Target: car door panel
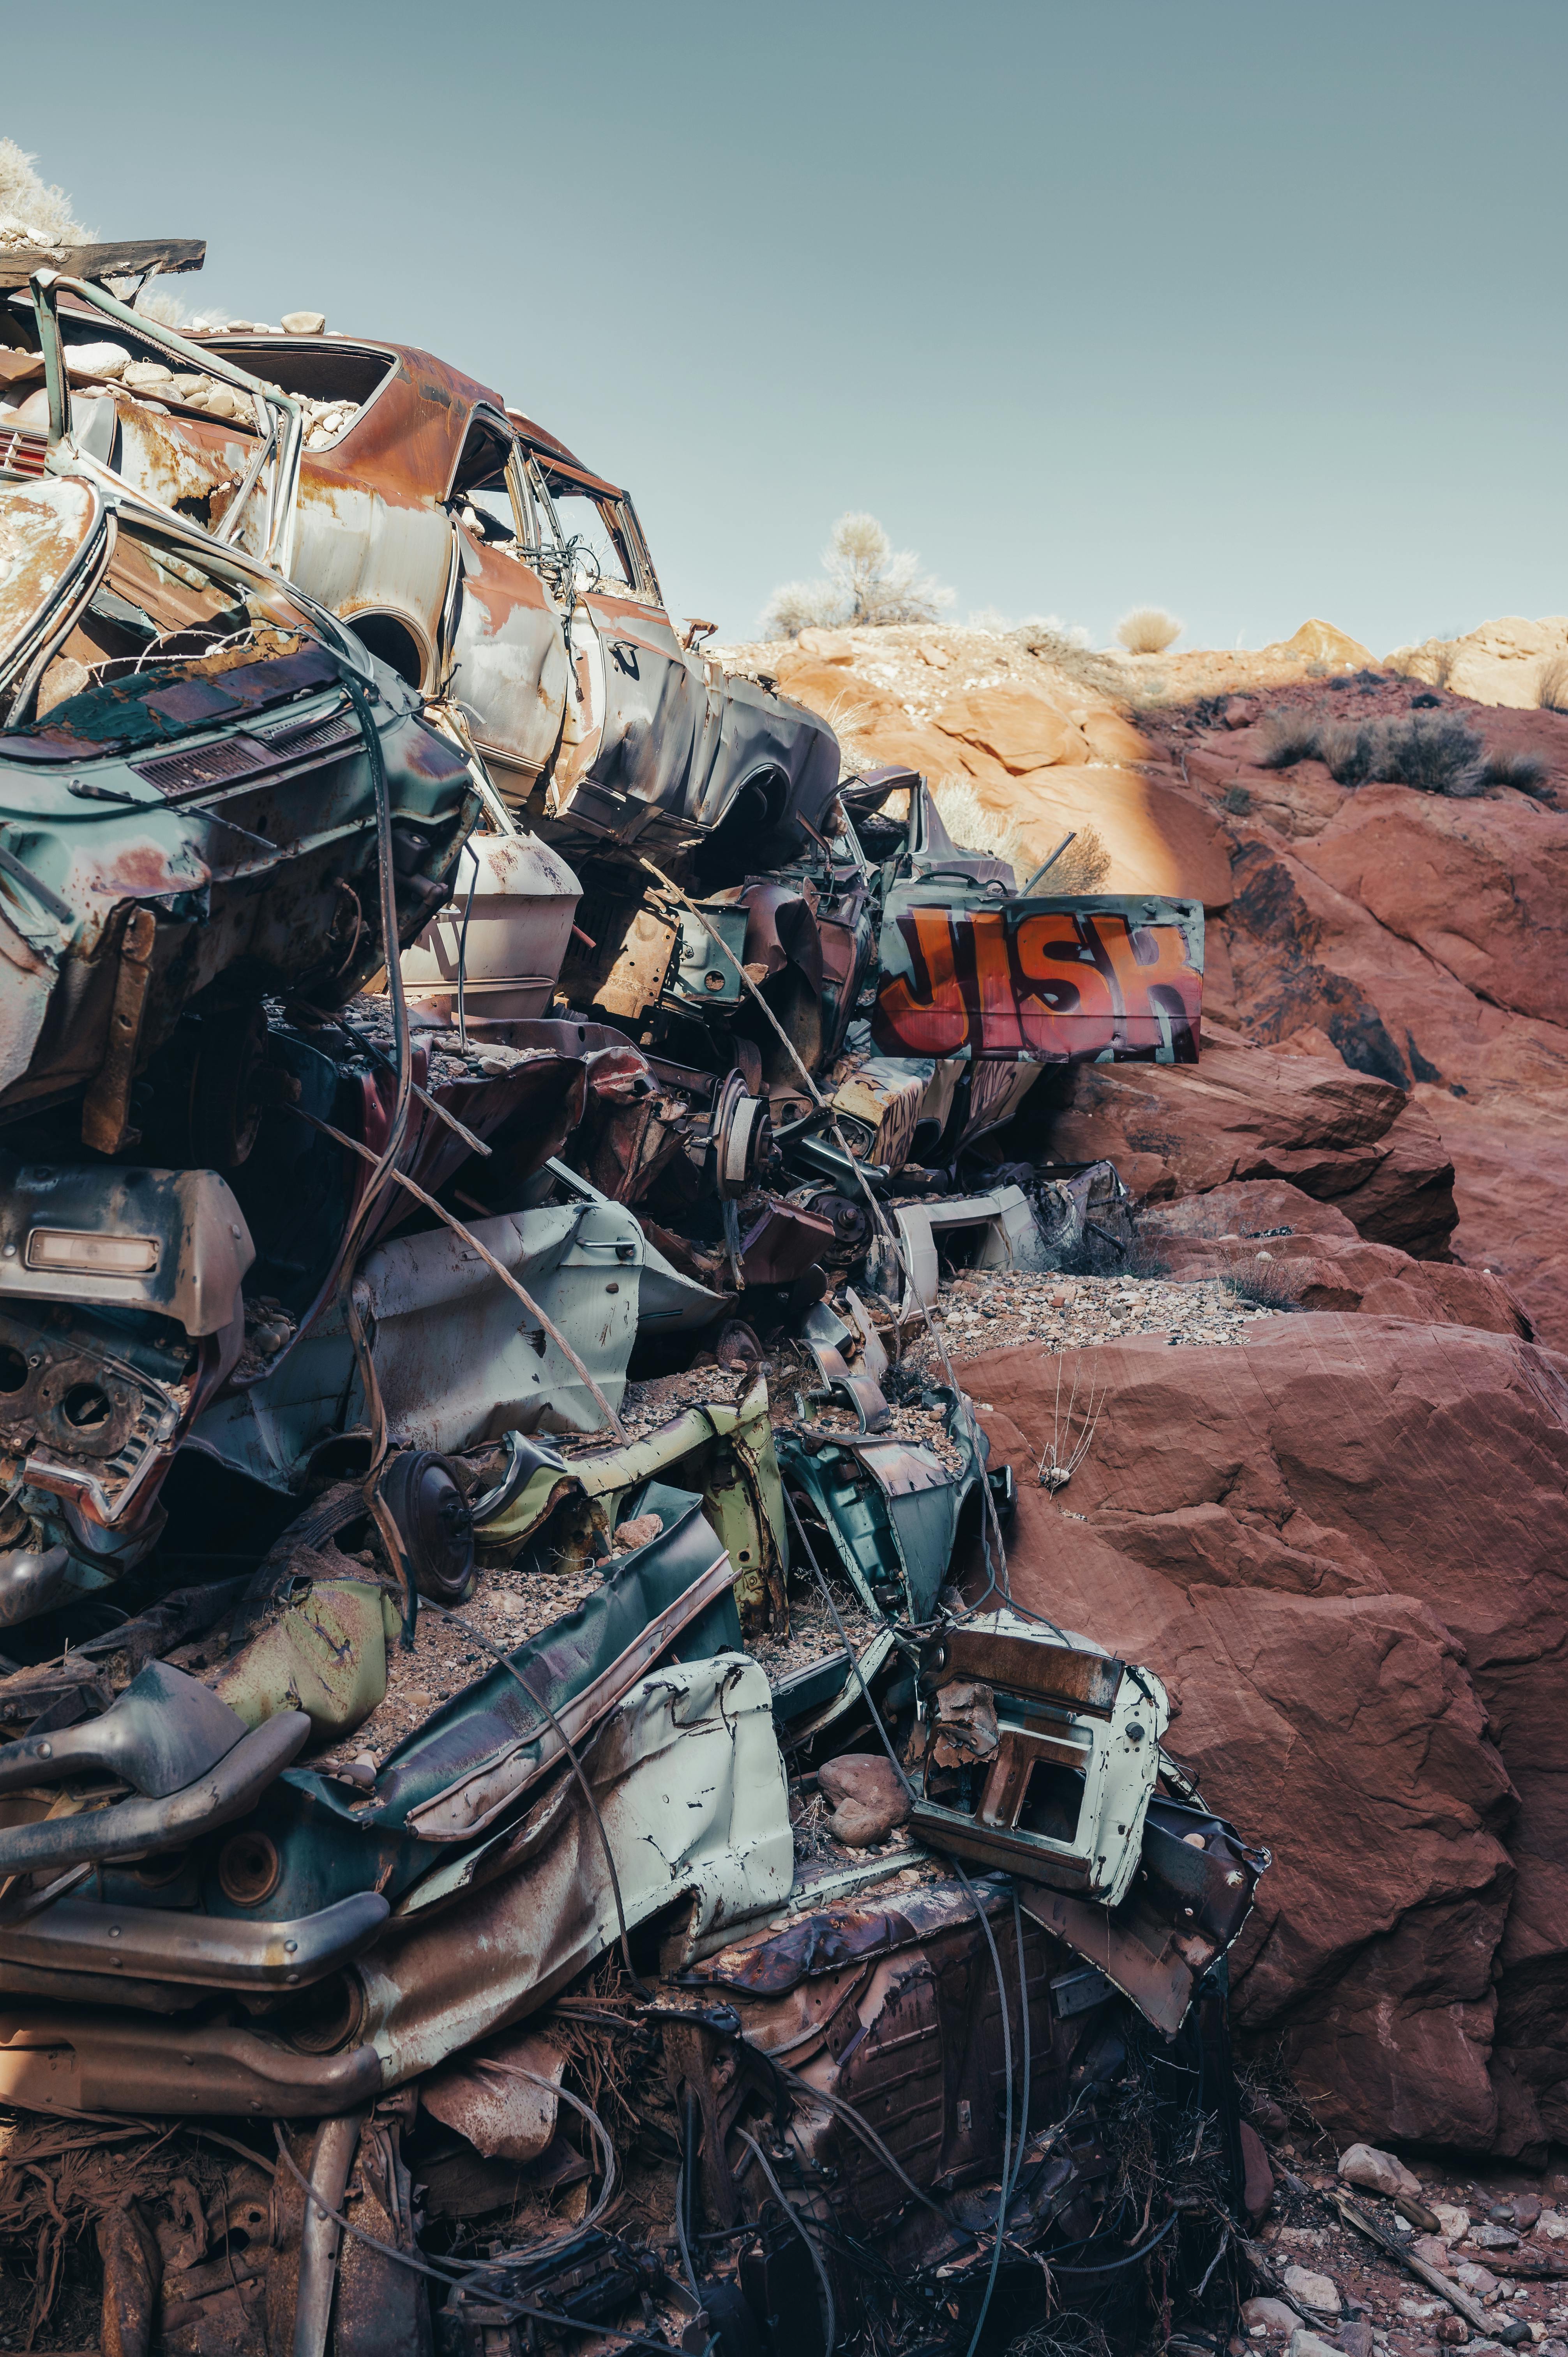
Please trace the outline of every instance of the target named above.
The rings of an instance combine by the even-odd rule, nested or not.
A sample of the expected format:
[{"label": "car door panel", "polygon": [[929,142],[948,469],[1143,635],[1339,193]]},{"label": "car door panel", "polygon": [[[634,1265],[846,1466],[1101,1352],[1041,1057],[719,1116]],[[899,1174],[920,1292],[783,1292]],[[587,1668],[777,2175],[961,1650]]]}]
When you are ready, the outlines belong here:
[{"label": "car door panel", "polygon": [[467,711],[475,742],[505,797],[521,801],[551,761],[560,737],[568,687],[567,659],[560,615],[536,574],[515,554],[482,542],[458,525],[462,575],[448,694]]}]

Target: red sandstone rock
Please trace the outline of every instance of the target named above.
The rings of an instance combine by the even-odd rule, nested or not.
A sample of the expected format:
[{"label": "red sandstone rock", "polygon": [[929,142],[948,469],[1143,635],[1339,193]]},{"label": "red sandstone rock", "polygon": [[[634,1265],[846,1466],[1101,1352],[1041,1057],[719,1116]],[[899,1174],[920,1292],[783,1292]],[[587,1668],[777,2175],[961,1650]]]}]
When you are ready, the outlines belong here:
[{"label": "red sandstone rock", "polygon": [[1563,1494],[1568,1477],[1568,1361],[1502,1335],[1376,1318],[1306,1315],[1260,1323],[1240,1346],[1191,1351],[1128,1339],[1095,1354],[1110,1390],[1091,1450],[1058,1501],[1026,1479],[1050,1438],[1051,1397],[1032,1346],[992,1354],[964,1373],[965,1388],[993,1405],[985,1419],[996,1454],[1019,1467],[1019,1518],[1008,1554],[1021,1601],[1157,1668],[1181,1706],[1171,1744],[1215,1803],[1273,1849],[1275,1860],[1234,1959],[1239,2023],[1284,2045],[1324,2121],[1349,2134],[1535,2155],[1568,2130],[1568,1735],[1560,1664],[1568,1649]]},{"label": "red sandstone rock", "polygon": [[[1206,1007],[1261,1043],[1330,1043],[1357,1069],[1417,1090],[1455,1165],[1455,1194],[1462,1222],[1453,1246],[1471,1266],[1494,1268],[1518,1297],[1542,1340],[1568,1348],[1568,1264],[1541,1210],[1568,1187],[1568,989],[1563,892],[1568,841],[1568,717],[1551,712],[1486,708],[1414,682],[1388,676],[1332,690],[1316,682],[1260,687],[1245,727],[1216,726],[1211,705],[1144,716],[1154,754],[1153,774],[1202,798],[1231,838],[1235,896],[1207,931]],[[1384,719],[1423,708],[1460,716],[1497,754],[1529,754],[1545,765],[1546,810],[1507,789],[1460,803],[1384,784],[1345,789],[1315,759],[1267,770],[1268,718],[1306,707],[1341,720]]]},{"label": "red sandstone rock", "polygon": [[1208,1027],[1198,1068],[1139,1064],[1079,1066],[1069,1078],[1067,1103],[1052,1130],[1052,1151],[1062,1160],[1112,1159],[1134,1194],[1154,1202],[1204,1192],[1235,1179],[1283,1178],[1306,1194],[1333,1202],[1369,1241],[1391,1243],[1424,1258],[1440,1254],[1456,1220],[1450,1165],[1430,1115],[1401,1088],[1321,1059],[1274,1054]]},{"label": "red sandstone rock", "polygon": [[1455,1100],[1440,1089],[1423,1087],[1414,1093],[1439,1124],[1455,1166],[1455,1194],[1461,1220],[1451,1243],[1466,1265],[1495,1269],[1530,1318],[1537,1339],[1554,1349],[1568,1350],[1568,1253],[1564,1252],[1560,1210],[1568,1188],[1568,1091],[1554,1100],[1544,1091],[1497,1092],[1478,1100]]},{"label": "red sandstone rock", "polygon": [[1091,755],[1083,733],[1047,697],[1027,686],[1001,685],[965,693],[944,704],[934,716],[934,725],[946,735],[989,756],[1011,774],[1022,774],[1057,764],[1086,763]]},{"label": "red sandstone rock", "polygon": [[885,1754],[844,1754],[824,1764],[818,1776],[819,1788],[832,1808],[828,1830],[847,1846],[859,1848],[879,1844],[910,1814],[910,1798]]},{"label": "red sandstone rock", "polygon": [[1498,1277],[1455,1264],[1417,1260],[1395,1247],[1365,1242],[1342,1212],[1281,1181],[1233,1182],[1205,1194],[1151,1208],[1139,1222],[1140,1243],[1178,1280],[1223,1275],[1242,1284],[1253,1299],[1277,1308],[1356,1312],[1465,1326],[1531,1339],[1530,1321]]},{"label": "red sandstone rock", "polygon": [[1458,802],[1391,784],[1372,784],[1348,797],[1339,813],[1297,856],[1335,888],[1358,901],[1392,933],[1417,945],[1468,989],[1491,1004],[1558,1023],[1568,1022],[1568,818],[1511,791],[1483,800]]}]

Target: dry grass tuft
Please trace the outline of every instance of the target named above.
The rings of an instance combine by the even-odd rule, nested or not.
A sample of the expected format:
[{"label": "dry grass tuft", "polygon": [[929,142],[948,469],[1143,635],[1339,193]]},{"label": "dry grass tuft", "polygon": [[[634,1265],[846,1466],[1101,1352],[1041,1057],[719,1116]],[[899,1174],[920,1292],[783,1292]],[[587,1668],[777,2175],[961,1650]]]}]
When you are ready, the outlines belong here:
[{"label": "dry grass tuft", "polygon": [[1139,607],[1129,611],[1117,625],[1115,635],[1119,643],[1133,655],[1151,655],[1165,652],[1182,633],[1182,623],[1164,609],[1153,607]]},{"label": "dry grass tuft", "polygon": [[1373,781],[1391,782],[1453,799],[1474,799],[1494,786],[1506,786],[1535,797],[1544,791],[1549,765],[1531,752],[1488,752],[1484,736],[1455,712],[1412,713],[1408,716],[1358,723],[1346,721],[1321,707],[1305,706],[1274,715],[1262,725],[1259,767],[1279,770],[1308,759],[1321,759],[1337,783],[1353,788]]},{"label": "dry grass tuft", "polygon": [[[1005,860],[1013,866],[1021,887],[1056,846],[1048,843],[1041,849],[1038,828],[1026,825],[1014,813],[995,813],[983,806],[967,779],[948,779],[932,787],[933,799],[949,834],[961,847]],[[1082,827],[1037,888],[1041,896],[1090,896],[1101,890],[1111,866],[1110,854],[1092,826]]]},{"label": "dry grass tuft", "polygon": [[1486,779],[1489,785],[1510,788],[1533,799],[1540,799],[1546,788],[1549,776],[1549,766],[1542,755],[1521,749],[1513,751],[1495,751],[1488,754],[1486,762]]},{"label": "dry grass tuft", "polygon": [[1537,704],[1540,708],[1568,713],[1568,654],[1547,658],[1542,664],[1537,685]]},{"label": "dry grass tuft", "polygon": [[1122,660],[1092,650],[1087,630],[1077,625],[1065,625],[1055,616],[1027,619],[1012,634],[1026,651],[1066,677],[1114,703],[1125,702],[1129,689],[1129,676]]},{"label": "dry grass tuft", "polygon": [[69,197],[59,188],[44,184],[33,168],[36,160],[9,137],[0,137],[0,249],[38,246],[55,251],[91,242],[92,233],[75,220]]}]

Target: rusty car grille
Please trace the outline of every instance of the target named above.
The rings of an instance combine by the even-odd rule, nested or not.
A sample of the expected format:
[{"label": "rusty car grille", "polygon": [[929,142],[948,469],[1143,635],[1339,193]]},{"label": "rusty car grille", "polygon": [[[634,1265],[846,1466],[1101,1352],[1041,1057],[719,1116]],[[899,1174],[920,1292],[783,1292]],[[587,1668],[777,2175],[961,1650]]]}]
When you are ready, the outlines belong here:
[{"label": "rusty car grille", "polygon": [[198,748],[183,750],[132,765],[137,776],[165,793],[241,779],[274,766],[278,757],[272,749],[252,737],[238,737]]},{"label": "rusty car grille", "polygon": [[41,479],[46,471],[47,436],[22,428],[0,429],[0,471]]},{"label": "rusty car grille", "polygon": [[275,757],[291,760],[338,746],[360,741],[360,728],[351,711],[328,715],[305,723],[295,723],[257,732],[273,749]]},{"label": "rusty car grille", "polygon": [[359,740],[360,729],[352,713],[340,711],[263,731],[244,734],[197,748],[187,748],[132,764],[136,775],[166,795],[247,779]]}]

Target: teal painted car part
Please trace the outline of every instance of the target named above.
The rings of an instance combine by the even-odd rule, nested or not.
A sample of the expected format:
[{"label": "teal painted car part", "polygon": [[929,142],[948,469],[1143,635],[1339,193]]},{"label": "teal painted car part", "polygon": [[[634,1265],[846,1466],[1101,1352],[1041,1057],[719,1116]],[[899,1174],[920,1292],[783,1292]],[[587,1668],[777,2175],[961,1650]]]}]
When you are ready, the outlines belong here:
[{"label": "teal painted car part", "polygon": [[952,1559],[962,1508],[983,1470],[968,1411],[955,1394],[940,1393],[950,1437],[965,1457],[961,1471],[950,1471],[934,1451],[892,1435],[831,1438],[800,1429],[774,1435],[784,1481],[825,1530],[844,1574],[870,1611],[920,1622],[930,1619]]},{"label": "teal painted car part", "polygon": [[[499,1663],[440,1708],[388,1756],[371,1792],[308,1767],[292,1770],[268,1793],[265,1810],[234,1830],[233,1839],[264,1842],[276,1863],[260,1900],[272,1914],[311,1915],[357,1892],[377,1889],[395,1900],[455,1845],[467,1845],[488,1834],[563,1755],[546,1710],[533,1708],[516,1679]],[[691,1493],[673,1493],[667,1525],[656,1539],[624,1557],[598,1589],[509,1658],[579,1744],[633,1681],[663,1658],[698,1658],[739,1642],[739,1619],[731,1591],[735,1572]],[[252,1911],[226,1889],[216,1860],[204,1888],[203,1903],[215,1915]]]}]

